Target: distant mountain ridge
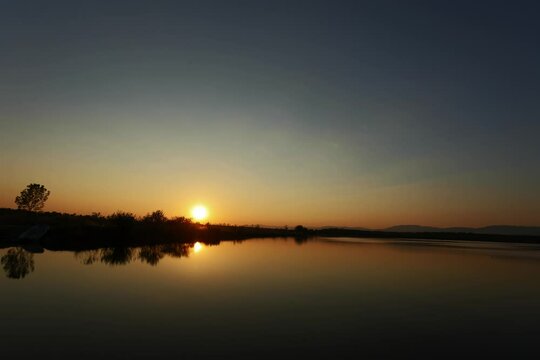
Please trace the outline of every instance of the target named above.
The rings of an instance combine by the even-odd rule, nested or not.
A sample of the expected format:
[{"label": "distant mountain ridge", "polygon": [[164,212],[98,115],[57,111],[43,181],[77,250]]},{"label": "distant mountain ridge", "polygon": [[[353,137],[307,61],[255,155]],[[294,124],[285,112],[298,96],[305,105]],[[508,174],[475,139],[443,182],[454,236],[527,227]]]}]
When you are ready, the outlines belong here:
[{"label": "distant mountain ridge", "polygon": [[313,229],[323,230],[330,229],[339,229],[350,230],[369,231],[373,231],[373,229],[371,229],[363,227],[356,227],[338,226],[323,226],[319,227],[313,227]]},{"label": "distant mountain ridge", "polygon": [[489,234],[504,235],[519,235],[540,236],[540,227],[530,226],[495,225],[476,228],[468,227],[453,227],[443,228],[426,226],[416,225],[398,225],[383,229],[380,231],[397,232],[436,232],[459,233]]}]

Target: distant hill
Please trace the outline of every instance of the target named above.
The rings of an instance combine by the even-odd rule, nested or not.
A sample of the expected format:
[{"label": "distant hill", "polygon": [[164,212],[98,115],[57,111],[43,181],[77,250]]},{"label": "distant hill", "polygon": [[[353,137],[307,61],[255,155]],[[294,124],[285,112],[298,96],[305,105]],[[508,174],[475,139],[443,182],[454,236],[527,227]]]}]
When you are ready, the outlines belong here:
[{"label": "distant hill", "polygon": [[373,229],[371,229],[363,227],[352,227],[334,226],[324,226],[320,227],[314,227],[313,229],[325,230],[328,229],[339,229],[350,230],[369,231],[373,231]]},{"label": "distant hill", "polygon": [[435,232],[458,233],[490,234],[505,235],[521,235],[540,236],[540,227],[519,226],[503,225],[495,225],[477,228],[467,227],[454,227],[444,228],[415,225],[397,225],[382,230],[380,231],[399,232]]}]

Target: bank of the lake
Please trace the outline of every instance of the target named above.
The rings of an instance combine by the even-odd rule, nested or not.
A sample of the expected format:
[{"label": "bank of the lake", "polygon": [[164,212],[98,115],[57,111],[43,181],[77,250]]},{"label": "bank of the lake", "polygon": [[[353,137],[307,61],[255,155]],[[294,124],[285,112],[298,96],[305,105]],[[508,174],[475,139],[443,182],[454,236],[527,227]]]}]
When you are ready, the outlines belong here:
[{"label": "bank of the lake", "polygon": [[[263,227],[258,225],[240,226],[225,224],[196,223],[185,217],[166,218],[160,210],[143,217],[137,217],[130,213],[118,212],[110,216],[69,214],[53,212],[33,212],[10,209],[0,209],[0,248],[22,245],[30,243],[52,250],[80,250],[114,246],[139,246],[170,243],[192,243],[199,241],[214,243],[224,240],[240,240],[254,238],[294,237],[298,241],[304,241],[314,237],[346,237],[357,238],[455,240],[540,244],[540,236],[485,234],[457,232],[406,232],[365,230],[338,228],[309,229],[301,225],[290,228]],[[48,228],[43,235],[35,239],[20,237],[26,232],[36,226],[44,226]]]}]

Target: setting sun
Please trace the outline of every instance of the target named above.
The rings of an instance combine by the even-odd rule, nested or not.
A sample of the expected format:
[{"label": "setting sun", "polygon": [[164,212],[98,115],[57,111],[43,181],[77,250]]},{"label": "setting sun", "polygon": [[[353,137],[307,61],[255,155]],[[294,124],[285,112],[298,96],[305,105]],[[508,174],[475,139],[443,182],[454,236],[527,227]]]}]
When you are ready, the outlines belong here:
[{"label": "setting sun", "polygon": [[199,221],[206,219],[208,215],[208,211],[207,208],[201,205],[198,205],[194,207],[191,212],[194,219],[194,220]]}]

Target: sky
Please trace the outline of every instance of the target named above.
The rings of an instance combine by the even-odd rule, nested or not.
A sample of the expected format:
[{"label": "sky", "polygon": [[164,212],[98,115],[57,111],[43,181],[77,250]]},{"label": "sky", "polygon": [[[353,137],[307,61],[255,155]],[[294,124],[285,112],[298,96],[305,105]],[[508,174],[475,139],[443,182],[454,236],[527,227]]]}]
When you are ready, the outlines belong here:
[{"label": "sky", "polygon": [[14,199],[29,182],[43,183],[52,193],[44,210],[78,213],[129,211],[142,215],[160,208],[169,217],[187,215],[195,203],[208,206],[211,222],[240,224],[383,227],[399,224],[419,224],[437,226],[481,226],[491,224],[540,225],[540,45],[539,5],[533,1],[217,1],[44,1],[0,0],[0,207],[15,207]]}]

